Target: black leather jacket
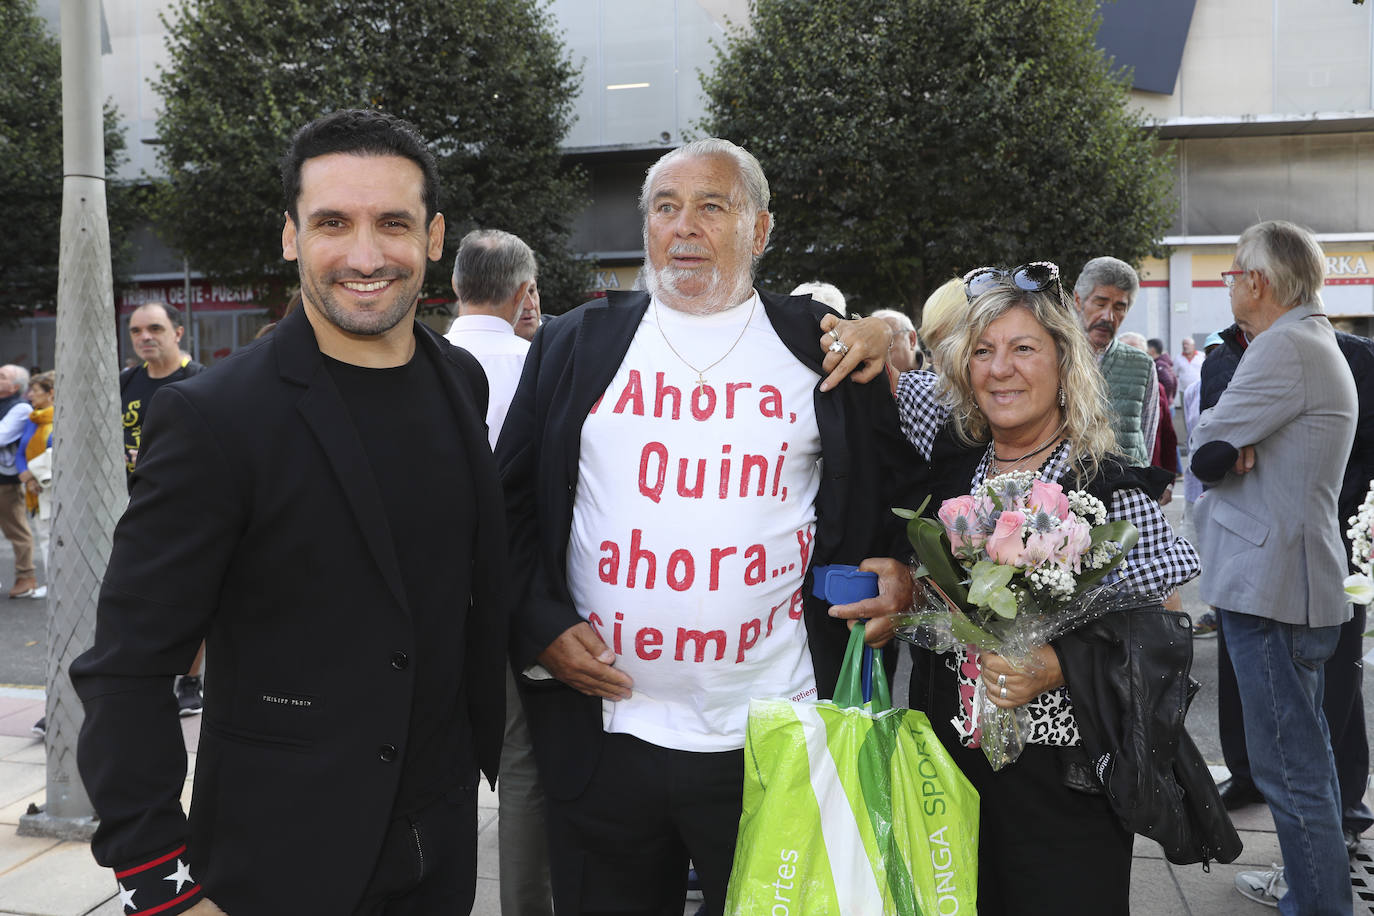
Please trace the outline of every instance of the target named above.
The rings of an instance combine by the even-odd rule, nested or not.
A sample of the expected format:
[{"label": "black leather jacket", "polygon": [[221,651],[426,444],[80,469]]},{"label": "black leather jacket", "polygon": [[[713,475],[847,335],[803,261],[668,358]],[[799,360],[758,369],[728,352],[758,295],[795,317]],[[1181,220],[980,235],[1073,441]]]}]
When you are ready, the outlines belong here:
[{"label": "black leather jacket", "polygon": [[1152,598],[1143,598],[1140,607],[1108,614],[1054,642],[1092,773],[1125,828],[1159,842],[1168,860],[1175,864],[1233,862],[1243,848],[1205,763],[1184,726],[1185,715],[1198,685],[1190,676],[1192,657],[1191,624],[1186,614],[1168,611]]}]

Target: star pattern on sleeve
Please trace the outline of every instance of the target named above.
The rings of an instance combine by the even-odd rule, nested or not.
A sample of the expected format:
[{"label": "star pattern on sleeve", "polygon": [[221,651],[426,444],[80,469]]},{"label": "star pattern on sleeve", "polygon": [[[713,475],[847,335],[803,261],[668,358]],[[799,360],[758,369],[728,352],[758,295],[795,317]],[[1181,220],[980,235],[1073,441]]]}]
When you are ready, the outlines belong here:
[{"label": "star pattern on sleeve", "polygon": [[151,859],[122,869],[115,869],[120,905],[127,916],[153,916],[174,916],[194,906],[204,893],[191,873],[190,860],[184,844]]},{"label": "star pattern on sleeve", "polygon": [[176,869],[169,875],[163,879],[167,881],[175,882],[176,886],[173,894],[180,894],[183,884],[193,884],[194,880],[191,876],[189,868],[189,864],[177,858]]}]

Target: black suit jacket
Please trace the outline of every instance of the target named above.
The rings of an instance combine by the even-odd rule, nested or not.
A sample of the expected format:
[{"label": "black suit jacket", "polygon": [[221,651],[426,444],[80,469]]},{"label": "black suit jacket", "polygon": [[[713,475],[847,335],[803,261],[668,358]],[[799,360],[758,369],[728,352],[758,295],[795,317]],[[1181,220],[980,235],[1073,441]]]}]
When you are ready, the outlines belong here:
[{"label": "black suit jacket", "polygon": [[[94,647],[72,664],[71,675],[87,711],[78,754],[83,778],[101,821],[93,845],[97,860],[118,870],[149,861],[188,842],[191,872],[209,896],[230,913],[350,913],[369,878],[390,816],[406,747],[414,670],[408,664],[415,638],[382,497],[354,423],[324,363],[304,312],[287,315],[273,333],[208,372],[159,390],[151,403],[129,507],[118,525],[100,598]],[[504,523],[498,478],[485,436],[486,379],[476,360],[419,324],[416,344],[431,356],[443,380],[451,415],[414,418],[417,437],[430,424],[455,423],[466,444],[476,506],[435,491],[434,510],[447,516],[476,515],[476,557],[454,559],[473,564],[472,605],[452,609],[466,618],[464,645],[453,647],[453,664],[466,666],[467,703],[450,727],[472,731],[475,759],[494,779],[503,730],[506,633]],[[178,801],[185,770],[182,736],[169,678],[187,669],[204,638],[209,667],[189,827]],[[454,774],[454,786],[475,787],[476,773]]]},{"label": "black suit jacket", "polygon": [[[606,299],[590,302],[546,325],[534,339],[496,451],[504,482],[511,532],[511,559],[523,589],[512,607],[511,658],[517,672],[525,670],[563,632],[582,621],[567,587],[566,561],[584,420],[617,371],[650,300],[646,293],[611,293]],[[857,563],[868,557],[909,554],[900,521],[889,511],[892,506],[914,506],[923,486],[924,463],[901,434],[889,388],[882,379],[864,386],[847,381],[828,393],[815,392],[815,406],[825,464],[816,504],[818,522],[812,564]],[[581,693],[557,681],[519,680],[544,788],[555,799],[580,795],[597,762],[602,742],[601,700]],[[790,352],[822,378],[819,319],[831,310],[809,298],[759,293],[769,320]],[[846,623],[827,616],[828,605],[811,596],[809,572],[804,588],[804,617],[820,696],[832,696],[848,633]]]}]

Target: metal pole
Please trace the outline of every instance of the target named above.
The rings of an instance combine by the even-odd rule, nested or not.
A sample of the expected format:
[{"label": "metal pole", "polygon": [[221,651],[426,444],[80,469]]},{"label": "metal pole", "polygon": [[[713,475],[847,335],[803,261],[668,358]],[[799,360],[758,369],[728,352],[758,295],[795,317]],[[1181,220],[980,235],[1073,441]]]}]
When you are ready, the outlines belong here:
[{"label": "metal pole", "polygon": [[189,263],[189,259],[184,256],[183,261],[184,283],[184,319],[187,339],[187,350],[191,355],[193,360],[199,360],[199,355],[197,347],[197,336],[191,301],[191,281]]},{"label": "metal pole", "polygon": [[47,802],[44,811],[21,818],[19,834],[88,838],[94,827],[93,812],[76,767],[76,742],[84,712],[66,674],[71,661],[93,641],[97,595],[110,552],[114,523],[126,504],[117,383],[118,367],[105,182],[100,47],[100,6],[97,0],[61,0],[64,172],[56,340],[57,400],[54,427],[54,493],[47,666]]}]

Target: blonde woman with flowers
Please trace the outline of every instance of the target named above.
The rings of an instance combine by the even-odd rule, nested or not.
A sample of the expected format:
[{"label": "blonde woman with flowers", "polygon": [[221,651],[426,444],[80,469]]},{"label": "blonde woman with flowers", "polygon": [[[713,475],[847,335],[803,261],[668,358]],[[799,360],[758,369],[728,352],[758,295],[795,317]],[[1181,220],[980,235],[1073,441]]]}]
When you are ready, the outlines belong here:
[{"label": "blonde woman with flowers", "polygon": [[[967,448],[963,456],[930,468],[935,485],[931,505],[980,490],[986,480],[1024,471],[1039,502],[1054,502],[1079,488],[1099,499],[1110,521],[1130,521],[1140,537],[1113,575],[1121,589],[1164,596],[1199,573],[1198,558],[1191,545],[1174,534],[1152,496],[1163,485],[1116,454],[1102,382],[1077,319],[1064,298],[1056,265],[1037,261],[1009,271],[985,267],[964,277],[969,308],[964,322],[941,345],[938,358],[944,377],[934,389],[901,388],[898,397],[903,432],[925,458],[947,421]],[[1133,835],[1122,827],[1106,798],[1066,784],[1066,776],[1083,760],[1073,707],[1053,643],[1034,650],[1038,666],[1021,672],[997,656],[960,651],[937,658],[930,676],[929,716],[943,743],[980,794],[979,914],[1128,914]],[[994,772],[980,748],[970,700],[978,681],[998,708],[1028,707],[1034,727],[1020,758]],[[880,573],[886,590],[879,598],[831,609],[836,616],[869,618],[905,612],[911,574],[896,560],[870,560],[865,566]],[[840,332],[854,364],[886,345],[882,331],[865,322],[846,322]]]}]

